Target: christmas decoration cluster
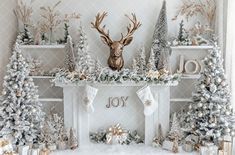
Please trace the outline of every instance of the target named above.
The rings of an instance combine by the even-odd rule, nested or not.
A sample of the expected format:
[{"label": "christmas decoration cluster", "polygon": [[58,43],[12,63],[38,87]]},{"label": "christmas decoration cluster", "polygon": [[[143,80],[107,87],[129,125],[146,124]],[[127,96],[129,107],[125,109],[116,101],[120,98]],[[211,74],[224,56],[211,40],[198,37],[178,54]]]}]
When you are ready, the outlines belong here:
[{"label": "christmas decoration cluster", "polygon": [[[99,61],[91,56],[88,50],[88,39],[81,25],[79,31],[78,42],[74,43],[72,38],[69,34],[69,22],[73,19],[79,19],[80,15],[76,13],[66,14],[62,19],[56,7],[61,3],[60,1],[52,7],[41,7],[42,16],[43,20],[38,23],[38,27],[32,24],[31,19],[33,9],[25,3],[18,1],[18,5],[14,11],[18,19],[23,25],[23,31],[19,33],[7,68],[7,72],[4,78],[2,94],[0,98],[0,155],[47,155],[51,152],[56,150],[77,149],[79,144],[74,128],[66,129],[63,118],[52,110],[50,114],[46,116],[38,99],[38,90],[30,76],[45,75],[53,75],[55,78],[51,81],[54,83],[71,84],[86,84],[91,83],[114,84],[137,83],[147,85],[136,92],[137,95],[144,106],[144,116],[152,115],[157,108],[157,104],[148,85],[153,84],[166,85],[177,85],[181,77],[181,74],[172,74],[170,68],[170,62],[171,49],[167,39],[168,35],[166,5],[166,1],[164,1],[156,24],[151,47],[148,58],[146,58],[147,53],[144,46],[141,47],[137,56],[133,59],[131,68],[123,68],[124,60],[119,64],[112,64],[117,56],[113,56],[109,63],[109,67],[103,67]],[[203,16],[205,11],[208,19],[209,25],[203,25],[199,22],[189,31],[194,35],[190,36],[188,31],[184,28],[184,21],[180,22],[179,36],[173,40],[172,45],[176,46],[201,45],[213,44],[213,49],[209,50],[209,54],[204,60],[204,67],[196,86],[195,91],[192,95],[192,102],[186,107],[179,112],[172,115],[170,131],[164,137],[161,124],[159,124],[156,135],[153,139],[153,146],[178,153],[180,145],[187,152],[198,151],[202,155],[216,154],[223,155],[232,155],[235,151],[235,117],[234,110],[230,101],[230,94],[223,67],[223,60],[220,49],[216,42],[210,42],[213,30],[211,30],[214,17],[213,13],[215,9],[211,4],[210,12],[204,10],[207,10],[206,5],[191,3],[191,1],[186,1],[175,18],[180,14],[186,14],[187,18],[199,13]],[[64,64],[64,68],[58,68],[46,73],[41,69],[41,61],[31,58],[27,60],[22,56],[20,45],[33,45],[55,44],[65,44],[65,49],[66,55]],[[123,128],[118,124],[94,133],[90,133],[90,140],[95,143],[116,144],[126,145],[144,143],[144,139],[136,131],[132,132]],[[88,113],[94,112],[93,102],[99,89],[86,85],[83,94],[83,105]],[[134,31],[138,29],[140,24],[133,13],[132,18],[128,17],[134,26],[129,25],[127,36],[122,38],[118,45],[127,46],[132,40]],[[109,38],[109,34],[99,27],[106,13],[97,15],[96,21],[93,25],[102,36],[108,46],[114,43],[116,48],[117,41],[113,41]],[[64,38],[55,41],[53,34],[55,30],[61,23],[64,23]],[[30,29],[36,30],[36,36],[32,36]],[[191,12],[185,5],[190,6]],[[210,33],[204,37],[205,32]],[[213,4],[213,0],[207,2]]]}]

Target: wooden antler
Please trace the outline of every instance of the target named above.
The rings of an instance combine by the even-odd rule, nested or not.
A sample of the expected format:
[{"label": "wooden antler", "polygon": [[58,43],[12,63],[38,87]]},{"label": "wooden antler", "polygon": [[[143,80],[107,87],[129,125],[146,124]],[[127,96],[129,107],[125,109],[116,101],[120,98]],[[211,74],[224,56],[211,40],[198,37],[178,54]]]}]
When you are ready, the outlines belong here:
[{"label": "wooden antler", "polygon": [[120,41],[121,42],[125,43],[127,39],[131,39],[132,41],[132,36],[137,29],[141,26],[141,23],[137,21],[136,15],[132,13],[132,17],[131,19],[128,15],[124,15],[132,22],[128,25],[127,30],[127,34],[124,38],[123,34],[120,35],[122,36]]},{"label": "wooden antler", "polygon": [[113,41],[112,40],[109,35],[109,29],[106,33],[105,30],[106,25],[105,24],[102,28],[100,27],[103,20],[107,15],[107,12],[103,12],[102,14],[99,13],[97,14],[95,22],[91,22],[92,26],[92,28],[95,28],[101,35],[101,37],[104,43],[110,46]]}]

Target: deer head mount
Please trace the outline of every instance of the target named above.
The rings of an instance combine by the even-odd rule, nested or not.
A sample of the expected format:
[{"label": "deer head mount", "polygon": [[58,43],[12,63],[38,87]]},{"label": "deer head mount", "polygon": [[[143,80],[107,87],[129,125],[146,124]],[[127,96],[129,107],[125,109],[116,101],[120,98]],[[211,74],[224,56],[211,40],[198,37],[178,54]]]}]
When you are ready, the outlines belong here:
[{"label": "deer head mount", "polygon": [[136,30],[141,26],[141,23],[137,21],[135,14],[132,14],[132,18],[127,15],[125,16],[132,22],[128,25],[127,30],[127,34],[124,36],[121,32],[121,39],[118,41],[114,41],[110,38],[109,33],[110,32],[105,30],[106,25],[105,25],[101,27],[101,24],[104,19],[107,15],[107,12],[103,12],[102,14],[98,13],[96,17],[96,19],[94,23],[93,22],[91,23],[93,27],[92,28],[96,29],[101,35],[101,40],[102,40],[104,44],[108,45],[110,48],[110,55],[108,59],[108,63],[109,67],[113,70],[118,70],[118,71],[122,69],[124,65],[124,60],[122,55],[123,51],[123,48],[131,43],[133,39],[133,35]]}]

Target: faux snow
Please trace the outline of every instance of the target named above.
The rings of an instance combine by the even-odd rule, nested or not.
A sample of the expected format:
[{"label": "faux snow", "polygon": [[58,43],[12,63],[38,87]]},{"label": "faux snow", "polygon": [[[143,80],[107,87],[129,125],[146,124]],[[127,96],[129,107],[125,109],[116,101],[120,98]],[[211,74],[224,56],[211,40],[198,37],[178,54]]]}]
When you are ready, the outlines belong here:
[{"label": "faux snow", "polygon": [[115,145],[97,144],[91,144],[89,147],[79,148],[75,150],[69,150],[53,152],[51,155],[197,155],[199,154],[195,152],[191,153],[188,153],[184,152],[180,147],[180,153],[178,153],[176,154],[169,151],[164,150],[151,147],[152,146],[147,146],[143,144],[129,145]]}]

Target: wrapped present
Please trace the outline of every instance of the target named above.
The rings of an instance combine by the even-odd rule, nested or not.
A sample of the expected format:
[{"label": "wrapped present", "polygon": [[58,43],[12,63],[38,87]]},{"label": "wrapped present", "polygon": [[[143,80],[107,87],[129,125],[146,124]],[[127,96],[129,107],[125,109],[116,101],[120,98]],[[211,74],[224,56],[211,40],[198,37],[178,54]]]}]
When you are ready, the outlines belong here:
[{"label": "wrapped present", "polygon": [[40,150],[38,149],[31,149],[28,151],[28,155],[39,155]]},{"label": "wrapped present", "polygon": [[201,146],[199,151],[200,153],[200,155],[217,155],[218,151],[218,147],[213,144],[214,145]]},{"label": "wrapped present", "polygon": [[52,151],[55,151],[57,148],[56,144],[51,144],[47,146],[48,149]]},{"label": "wrapped present", "polygon": [[39,155],[49,155],[51,151],[50,150],[45,148],[45,149],[40,150]]},{"label": "wrapped present", "polygon": [[164,141],[162,147],[163,149],[171,151],[175,153],[178,153],[178,144],[176,140],[175,141],[165,140]]},{"label": "wrapped present", "polygon": [[114,126],[109,128],[107,133],[106,136],[106,143],[109,144],[122,144],[127,140],[128,134],[126,131],[121,128],[120,124],[118,124]]},{"label": "wrapped present", "polygon": [[183,150],[186,152],[192,152],[194,148],[194,146],[193,142],[189,141],[186,141],[183,146]]},{"label": "wrapped present", "polygon": [[65,141],[59,141],[57,145],[57,148],[60,150],[66,150],[67,148],[67,142]]},{"label": "wrapped present", "polygon": [[19,155],[19,154],[12,151],[10,152],[6,152],[1,155]]},{"label": "wrapped present", "polygon": [[26,145],[24,146],[20,146],[18,147],[18,151],[19,155],[28,155],[28,152],[30,147]]}]

